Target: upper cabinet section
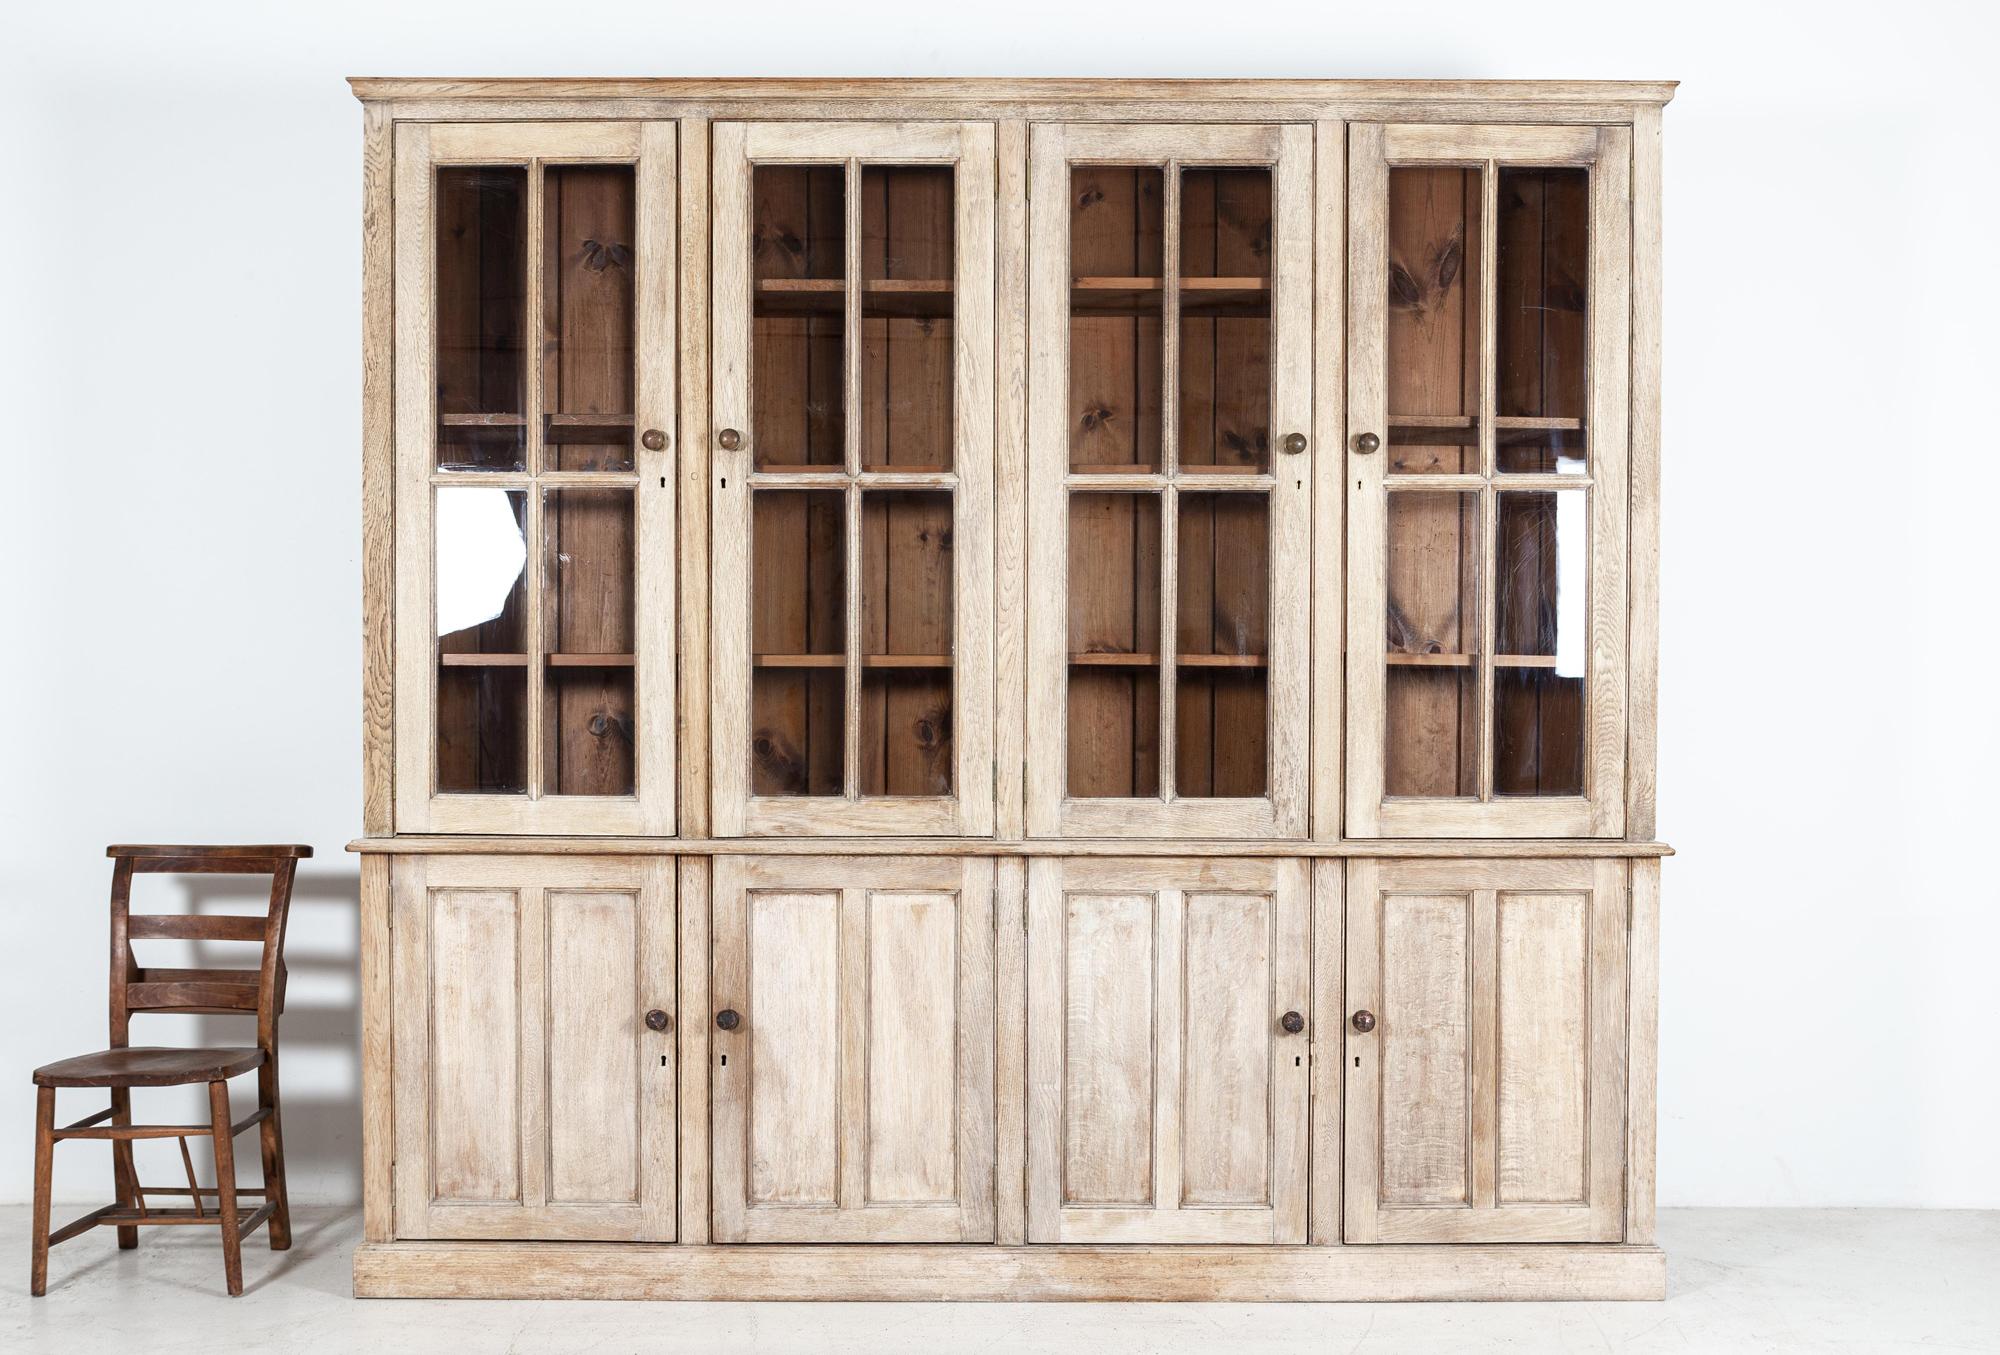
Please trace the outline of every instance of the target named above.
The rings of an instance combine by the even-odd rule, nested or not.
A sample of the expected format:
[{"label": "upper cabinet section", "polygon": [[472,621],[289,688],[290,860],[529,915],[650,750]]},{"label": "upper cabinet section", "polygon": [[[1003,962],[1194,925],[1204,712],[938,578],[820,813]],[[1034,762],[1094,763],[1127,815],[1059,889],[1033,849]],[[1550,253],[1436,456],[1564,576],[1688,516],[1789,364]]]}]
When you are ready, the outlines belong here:
[{"label": "upper cabinet section", "polygon": [[716,833],[981,833],[991,832],[994,135],[987,124],[716,124],[713,140],[713,771]]},{"label": "upper cabinet section", "polygon": [[1033,835],[1302,836],[1305,828],[1311,397],[1311,129],[1304,126],[1090,125],[1035,127],[1030,158],[1030,423],[1028,825]]},{"label": "upper cabinet section", "polygon": [[403,124],[396,132],[396,422],[398,523],[396,825],[399,831],[666,834],[674,832],[675,718],[673,481],[676,134],[672,123]]},{"label": "upper cabinet section", "polygon": [[1626,599],[1631,131],[1623,127],[1353,125],[1350,129],[1347,833],[1351,836],[1618,836],[1623,830],[1626,717]]}]

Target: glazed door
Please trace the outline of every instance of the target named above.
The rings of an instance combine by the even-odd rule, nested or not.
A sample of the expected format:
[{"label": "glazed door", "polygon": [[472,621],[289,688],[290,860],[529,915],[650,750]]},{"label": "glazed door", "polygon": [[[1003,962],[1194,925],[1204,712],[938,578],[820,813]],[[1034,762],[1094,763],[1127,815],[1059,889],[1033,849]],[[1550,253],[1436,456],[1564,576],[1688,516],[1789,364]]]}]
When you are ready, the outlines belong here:
[{"label": "glazed door", "polygon": [[1345,1238],[1347,1242],[1617,1242],[1623,1238],[1627,866],[1623,860],[1358,861],[1349,866],[1346,1063]]},{"label": "glazed door", "polygon": [[400,856],[393,863],[393,922],[396,1229],[403,1238],[665,1241],[675,1237],[676,1049],[674,868],[672,858]]},{"label": "glazed door", "polygon": [[396,826],[402,832],[672,834],[675,823],[674,478],[675,127],[670,123],[399,124],[396,134],[397,725]]},{"label": "glazed door", "polygon": [[1304,1243],[1306,1230],[1309,1067],[1308,866],[1295,860],[1044,859],[1030,863],[1028,926],[1028,1241],[1051,1243]]},{"label": "glazed door", "polygon": [[986,833],[991,831],[991,456],[993,424],[993,128],[982,124],[717,123],[714,130],[713,771],[716,833]]},{"label": "glazed door", "polygon": [[1033,130],[1030,173],[1030,524],[1028,829],[1034,835],[1302,836],[1305,830],[1311,489],[1312,133],[1308,126],[1042,125]]},{"label": "glazed door", "polygon": [[1350,128],[1350,270],[1347,833],[1351,836],[1619,836],[1624,826],[1630,129],[1619,127],[1472,127],[1357,124]]},{"label": "glazed door", "polygon": [[994,989],[991,861],[944,857],[886,858],[723,857],[715,859],[713,995],[713,1229],[716,1242],[991,1242],[994,1237]]}]

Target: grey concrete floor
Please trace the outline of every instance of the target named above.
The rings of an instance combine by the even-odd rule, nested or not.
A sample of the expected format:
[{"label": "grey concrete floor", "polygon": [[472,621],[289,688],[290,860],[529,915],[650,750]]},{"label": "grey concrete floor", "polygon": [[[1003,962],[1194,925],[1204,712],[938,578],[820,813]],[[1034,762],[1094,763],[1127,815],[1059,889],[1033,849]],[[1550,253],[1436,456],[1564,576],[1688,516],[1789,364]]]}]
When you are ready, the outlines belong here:
[{"label": "grey concrete floor", "polygon": [[372,1352],[779,1352],[1091,1352],[1456,1352],[1461,1351],[2000,1352],[2000,1212],[1668,1210],[1660,1216],[1661,1243],[1670,1253],[1670,1298],[1663,1304],[1451,1304],[1417,1305],[744,1304],[356,1301],[349,1294],[349,1252],[358,1235],[358,1216],[345,1210],[299,1210],[292,1251],[273,1255],[258,1238],[245,1253],[246,1295],[226,1298],[216,1243],[204,1229],[150,1229],[136,1252],[118,1253],[111,1231],[100,1229],[54,1249],[48,1297],[28,1297],[27,1209],[0,1207],[0,1255],[12,1256],[0,1294],[0,1351],[13,1352]]}]

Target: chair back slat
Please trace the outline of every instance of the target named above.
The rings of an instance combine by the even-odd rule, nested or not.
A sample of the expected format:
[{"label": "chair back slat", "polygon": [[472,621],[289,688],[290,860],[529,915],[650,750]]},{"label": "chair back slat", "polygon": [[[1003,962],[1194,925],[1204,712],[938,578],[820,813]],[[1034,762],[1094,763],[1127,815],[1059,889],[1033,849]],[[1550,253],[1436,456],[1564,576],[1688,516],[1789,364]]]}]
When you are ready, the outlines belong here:
[{"label": "chair back slat", "polygon": [[[111,1045],[118,1048],[129,1044],[129,1017],[142,1011],[193,1014],[255,1014],[258,1045],[275,1056],[277,1018],[282,1011],[285,982],[282,947],[297,862],[312,855],[310,846],[292,844],[267,846],[114,845],[106,851],[116,862],[111,900]],[[264,914],[133,914],[130,908],[131,878],[138,873],[261,874],[272,877]],[[141,968],[132,954],[132,942],[143,940],[259,942],[261,948],[256,968]]]},{"label": "chair back slat", "polygon": [[179,940],[263,942],[270,920],[265,916],[164,914],[131,914],[128,923],[128,937],[132,939],[172,939]]},{"label": "chair back slat", "polygon": [[181,1011],[194,1009],[256,1012],[260,1008],[258,987],[234,983],[180,981],[160,983],[134,983],[126,985],[126,1004],[129,1012]]}]

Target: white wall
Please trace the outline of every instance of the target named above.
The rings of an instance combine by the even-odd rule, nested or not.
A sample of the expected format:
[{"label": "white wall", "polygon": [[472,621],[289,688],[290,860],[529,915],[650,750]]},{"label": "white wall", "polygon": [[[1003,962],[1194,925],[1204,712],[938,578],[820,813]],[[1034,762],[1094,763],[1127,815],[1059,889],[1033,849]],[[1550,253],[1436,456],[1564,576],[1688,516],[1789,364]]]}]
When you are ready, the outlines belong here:
[{"label": "white wall", "polygon": [[[1001,5],[400,3],[348,0],[332,5],[80,3],[15,8],[0,52],[6,173],[0,177],[0,423],[6,522],[0,541],[0,910],[0,1200],[28,1192],[33,1064],[102,1042],[107,841],[304,839],[316,846],[294,913],[286,1101],[297,1197],[346,1200],[356,1193],[355,863],[339,849],[358,829],[358,110],[346,74],[827,74],[1678,77],[1685,84],[1667,114],[1667,496],[1661,833],[1683,852],[1667,866],[1660,1180],[1663,1203],[1998,1205],[2000,876],[1991,866],[2000,729],[1994,584],[1995,154],[1973,97],[1995,38],[1977,6],[1603,4],[1253,5],[1015,1]],[[67,1198],[104,1198],[103,1151],[68,1146],[57,1188]]]}]

